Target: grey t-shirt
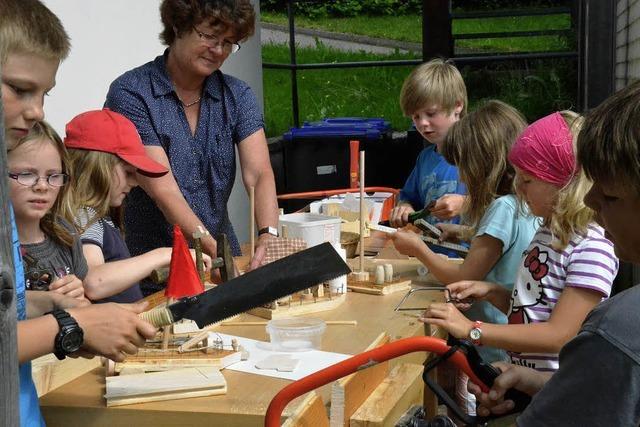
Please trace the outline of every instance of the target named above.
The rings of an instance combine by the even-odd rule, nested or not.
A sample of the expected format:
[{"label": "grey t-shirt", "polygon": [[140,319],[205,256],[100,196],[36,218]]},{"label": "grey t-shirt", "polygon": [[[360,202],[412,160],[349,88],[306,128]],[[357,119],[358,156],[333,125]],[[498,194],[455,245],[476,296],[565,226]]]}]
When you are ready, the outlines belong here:
[{"label": "grey t-shirt", "polygon": [[538,426],[640,426],[640,332],[640,287],[634,287],[596,306],[588,316],[578,335],[564,346],[559,355],[560,368],[546,384],[542,390],[535,395],[531,403],[517,420],[517,425],[521,427]]},{"label": "grey t-shirt", "polygon": [[[87,263],[83,253],[81,243],[77,235],[74,235],[74,241],[72,247],[68,247],[57,243],[47,236],[43,242],[32,244],[25,244],[21,245],[21,252],[26,252],[29,256],[37,261],[39,268],[47,270],[59,278],[69,274],[73,274],[83,281],[86,276],[88,271]],[[24,274],[28,277],[27,270]],[[29,283],[27,283],[27,289],[29,289]]]}]

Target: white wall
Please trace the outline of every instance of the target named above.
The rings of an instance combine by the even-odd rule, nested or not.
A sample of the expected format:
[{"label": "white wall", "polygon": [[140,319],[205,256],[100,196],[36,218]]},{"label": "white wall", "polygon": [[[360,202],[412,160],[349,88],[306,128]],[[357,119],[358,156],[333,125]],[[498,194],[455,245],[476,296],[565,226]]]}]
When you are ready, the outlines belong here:
[{"label": "white wall", "polygon": [[[123,72],[152,60],[164,50],[159,40],[161,25],[159,14],[160,0],[42,0],[59,17],[71,38],[72,48],[70,56],[60,67],[55,88],[45,103],[46,119],[63,135],[65,123],[75,115],[84,111],[102,107],[110,83]],[[242,46],[241,50],[227,60],[222,70],[248,82],[262,104],[262,79],[259,24],[256,34]],[[248,241],[249,203],[240,177],[239,168],[228,209],[240,242]],[[254,2],[259,17],[259,3]]]}]

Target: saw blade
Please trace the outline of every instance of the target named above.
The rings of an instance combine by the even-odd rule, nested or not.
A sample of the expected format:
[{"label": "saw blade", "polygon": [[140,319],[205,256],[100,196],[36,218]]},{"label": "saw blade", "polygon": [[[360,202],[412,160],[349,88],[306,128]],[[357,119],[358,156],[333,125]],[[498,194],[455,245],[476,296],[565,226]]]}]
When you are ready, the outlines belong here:
[{"label": "saw blade", "polygon": [[280,259],[215,287],[199,295],[182,299],[166,308],[171,311],[174,321],[186,318],[194,321],[201,328],[234,315],[271,302],[351,272],[350,268],[338,254],[330,243],[324,243]]}]

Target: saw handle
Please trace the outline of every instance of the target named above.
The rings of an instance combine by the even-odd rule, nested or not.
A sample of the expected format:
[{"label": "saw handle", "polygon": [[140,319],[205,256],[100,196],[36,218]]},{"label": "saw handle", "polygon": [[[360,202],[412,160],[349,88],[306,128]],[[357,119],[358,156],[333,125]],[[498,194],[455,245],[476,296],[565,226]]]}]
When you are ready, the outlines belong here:
[{"label": "saw handle", "polygon": [[161,327],[170,325],[174,323],[173,314],[166,308],[162,307],[160,308],[156,308],[139,314],[139,317],[144,320],[158,328]]}]

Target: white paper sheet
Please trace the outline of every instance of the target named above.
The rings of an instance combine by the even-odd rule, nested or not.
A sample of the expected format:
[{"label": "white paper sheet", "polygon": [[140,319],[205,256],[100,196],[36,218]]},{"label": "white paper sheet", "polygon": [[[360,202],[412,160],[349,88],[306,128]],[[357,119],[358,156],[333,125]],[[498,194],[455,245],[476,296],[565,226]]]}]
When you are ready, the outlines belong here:
[{"label": "white paper sheet", "polygon": [[[219,333],[210,334],[212,339],[221,338],[225,344],[230,343],[233,338],[237,340],[239,345],[243,346],[249,353],[249,359],[245,361],[241,361],[228,366],[225,369],[249,373],[292,380],[297,380],[348,358],[352,356],[343,354],[315,350],[299,352],[276,352],[269,350],[270,343]],[[291,372],[280,372],[273,370],[263,370],[255,368],[255,364],[269,356],[276,354],[286,354],[299,361],[295,370]]]}]

